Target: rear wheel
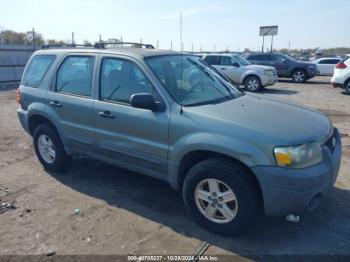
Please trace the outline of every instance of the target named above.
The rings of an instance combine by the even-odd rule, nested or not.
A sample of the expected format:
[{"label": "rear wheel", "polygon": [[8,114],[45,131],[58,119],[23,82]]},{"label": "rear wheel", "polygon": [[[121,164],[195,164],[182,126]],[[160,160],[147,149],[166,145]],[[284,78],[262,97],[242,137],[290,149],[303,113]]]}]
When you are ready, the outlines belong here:
[{"label": "rear wheel", "polygon": [[259,206],[259,196],[257,189],[251,176],[246,170],[239,165],[230,161],[219,159],[212,159],[203,161],[191,168],[186,177],[184,182],[183,195],[186,206],[189,211],[200,225],[213,232],[225,235],[236,235],[245,231],[251,226],[258,214]]},{"label": "rear wheel", "polygon": [[293,72],[292,77],[293,82],[298,83],[304,83],[306,81],[307,77],[306,72],[304,70],[298,69]]},{"label": "rear wheel", "polygon": [[259,92],[262,88],[261,82],[259,78],[260,77],[254,76],[250,76],[245,79],[243,85],[244,83],[245,88],[249,91],[254,92]]},{"label": "rear wheel", "polygon": [[67,163],[67,159],[68,159],[63,146],[59,137],[55,129],[51,125],[44,123],[46,124],[41,124],[35,128],[33,135],[34,146],[36,154],[39,160],[46,169],[50,171],[55,172],[63,171]]}]

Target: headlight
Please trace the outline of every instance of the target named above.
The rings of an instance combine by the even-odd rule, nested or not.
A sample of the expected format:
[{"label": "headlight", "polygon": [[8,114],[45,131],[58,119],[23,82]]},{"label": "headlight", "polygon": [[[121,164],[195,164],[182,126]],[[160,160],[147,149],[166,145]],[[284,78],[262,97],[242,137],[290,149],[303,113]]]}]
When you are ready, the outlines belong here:
[{"label": "headlight", "polygon": [[273,71],[271,70],[264,70],[264,75],[269,76],[273,76]]},{"label": "headlight", "polygon": [[320,144],[316,142],[311,142],[313,143],[303,144],[305,145],[286,147],[278,147],[274,148],[274,154],[276,161],[277,165],[282,167],[297,168],[303,168],[311,166],[319,163],[323,160],[323,156],[322,151]]}]

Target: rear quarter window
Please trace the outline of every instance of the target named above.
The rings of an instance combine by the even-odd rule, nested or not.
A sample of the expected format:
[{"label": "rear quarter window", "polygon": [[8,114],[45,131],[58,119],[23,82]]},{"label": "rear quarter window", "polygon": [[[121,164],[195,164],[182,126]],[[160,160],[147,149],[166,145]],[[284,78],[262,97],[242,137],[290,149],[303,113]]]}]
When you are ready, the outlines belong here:
[{"label": "rear quarter window", "polygon": [[21,84],[22,85],[29,87],[37,88],[40,84],[42,80],[51,66],[54,61],[56,57],[55,55],[35,55],[30,61],[25,71],[22,79]]}]

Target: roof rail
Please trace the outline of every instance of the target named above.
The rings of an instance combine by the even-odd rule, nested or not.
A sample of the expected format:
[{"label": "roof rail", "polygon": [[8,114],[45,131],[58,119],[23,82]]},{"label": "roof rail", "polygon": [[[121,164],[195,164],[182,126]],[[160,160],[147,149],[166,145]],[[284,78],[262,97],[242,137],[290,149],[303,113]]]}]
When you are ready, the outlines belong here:
[{"label": "roof rail", "polygon": [[153,45],[149,44],[145,44],[133,42],[103,42],[99,43],[96,43],[94,47],[96,48],[103,49],[108,48],[105,46],[119,47],[123,47],[126,45],[130,45],[131,47],[142,48],[151,49],[155,49],[155,47]]},{"label": "roof rail", "polygon": [[94,45],[90,44],[45,44],[47,45],[43,45],[42,44],[41,49],[60,48],[79,48],[83,47],[90,48],[94,48]]}]

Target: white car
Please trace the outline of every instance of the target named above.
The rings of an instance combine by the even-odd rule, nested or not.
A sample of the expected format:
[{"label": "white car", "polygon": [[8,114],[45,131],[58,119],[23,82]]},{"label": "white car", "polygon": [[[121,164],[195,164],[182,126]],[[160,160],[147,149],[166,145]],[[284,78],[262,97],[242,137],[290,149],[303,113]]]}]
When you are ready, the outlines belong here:
[{"label": "white car", "polygon": [[337,57],[329,57],[325,58],[320,58],[312,62],[316,64],[316,74],[319,75],[333,75],[335,65],[339,63],[342,59],[343,58]]},{"label": "white car", "polygon": [[260,91],[263,87],[275,84],[277,82],[278,78],[276,70],[274,67],[258,65],[253,65],[247,60],[241,56],[237,54],[205,54],[201,56],[203,60],[214,67],[229,78],[238,85],[243,85],[248,91],[256,92]]},{"label": "white car", "polygon": [[350,54],[349,54],[335,66],[334,73],[331,82],[334,88],[335,87],[339,87],[344,88],[347,93],[350,94]]}]

